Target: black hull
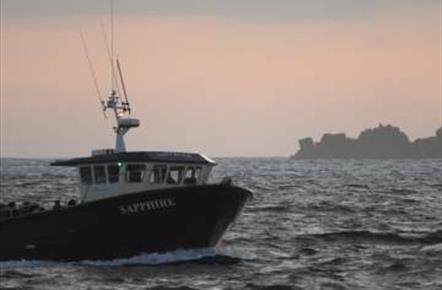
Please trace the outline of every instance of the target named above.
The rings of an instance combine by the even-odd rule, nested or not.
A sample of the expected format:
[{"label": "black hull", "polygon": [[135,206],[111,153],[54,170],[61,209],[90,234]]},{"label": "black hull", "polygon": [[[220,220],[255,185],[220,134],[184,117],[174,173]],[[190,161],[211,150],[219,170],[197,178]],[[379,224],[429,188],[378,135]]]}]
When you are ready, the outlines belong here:
[{"label": "black hull", "polygon": [[211,247],[217,244],[228,227],[235,219],[251,195],[250,191],[230,185],[200,185],[141,192],[82,204],[73,207],[47,211],[36,214],[0,221],[0,260],[36,259],[53,260],[64,260],[109,259],[134,256],[141,253],[162,252],[180,249]]}]

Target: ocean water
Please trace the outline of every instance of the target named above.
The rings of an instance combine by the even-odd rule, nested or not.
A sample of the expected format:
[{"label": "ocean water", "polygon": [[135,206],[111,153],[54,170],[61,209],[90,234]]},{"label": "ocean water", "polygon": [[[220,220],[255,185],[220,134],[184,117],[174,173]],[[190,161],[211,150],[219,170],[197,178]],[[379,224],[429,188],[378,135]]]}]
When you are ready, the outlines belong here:
[{"label": "ocean water", "polygon": [[[65,263],[46,261],[9,261],[0,263],[0,289],[188,289],[269,289],[442,289],[442,160],[400,160],[390,161],[368,160],[348,160],[290,161],[284,158],[221,158],[212,178],[212,182],[218,182],[225,176],[232,176],[234,183],[253,189],[255,197],[246,207],[239,219],[216,248],[191,250],[179,250],[168,253],[143,254],[135,257],[106,261],[86,261]],[[33,160],[1,159],[1,202],[31,200],[49,203],[56,199],[68,200],[76,195],[76,173],[72,169],[49,167],[50,160]]]}]

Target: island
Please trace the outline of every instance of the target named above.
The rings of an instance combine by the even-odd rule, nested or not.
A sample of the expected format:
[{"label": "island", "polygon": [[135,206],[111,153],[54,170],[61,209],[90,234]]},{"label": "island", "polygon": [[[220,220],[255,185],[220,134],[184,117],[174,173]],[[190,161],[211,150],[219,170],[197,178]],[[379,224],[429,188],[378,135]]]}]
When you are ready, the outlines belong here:
[{"label": "island", "polygon": [[380,124],[377,128],[370,128],[362,131],[356,139],[347,137],[345,133],[331,134],[324,134],[319,142],[314,142],[312,138],[306,138],[299,140],[299,145],[300,149],[290,158],[295,159],[395,159],[418,158],[442,158],[442,127],[437,130],[434,136],[418,139],[411,142],[408,136],[397,127],[390,125],[384,125]]}]

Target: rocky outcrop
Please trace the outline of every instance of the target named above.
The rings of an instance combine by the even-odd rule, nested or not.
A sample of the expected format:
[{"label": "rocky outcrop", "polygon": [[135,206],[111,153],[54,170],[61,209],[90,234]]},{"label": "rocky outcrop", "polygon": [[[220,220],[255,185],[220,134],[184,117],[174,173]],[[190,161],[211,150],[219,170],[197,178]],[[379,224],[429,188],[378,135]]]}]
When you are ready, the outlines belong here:
[{"label": "rocky outcrop", "polygon": [[324,134],[319,142],[314,142],[312,138],[306,138],[299,140],[300,150],[291,158],[298,159],[309,159],[334,158],[339,159],[343,158],[354,159],[389,159],[412,158],[442,158],[442,128],[437,130],[435,136],[415,140],[414,142],[410,142],[409,137],[398,128],[390,125],[380,125],[376,128],[364,130],[356,139],[347,137],[344,133],[334,134]]}]

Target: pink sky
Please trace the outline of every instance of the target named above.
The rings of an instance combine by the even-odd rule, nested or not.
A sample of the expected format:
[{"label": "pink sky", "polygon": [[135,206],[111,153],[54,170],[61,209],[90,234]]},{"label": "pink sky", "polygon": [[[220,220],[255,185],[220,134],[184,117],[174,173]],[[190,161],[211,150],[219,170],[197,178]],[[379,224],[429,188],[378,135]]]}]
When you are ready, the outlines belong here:
[{"label": "pink sky", "polygon": [[[141,127],[128,133],[126,140],[129,150],[169,150],[198,151],[213,156],[289,156],[298,148],[297,139],[309,136],[319,139],[325,132],[344,132],[353,137],[365,128],[390,123],[401,127],[412,139],[432,135],[441,124],[441,45],[440,10],[427,5],[421,9],[401,9],[385,11],[364,19],[348,21],[253,21],[209,15],[203,16],[117,16],[116,45],[122,64],[135,116],[141,119]],[[2,23],[1,44],[1,157],[63,157],[89,154],[91,149],[113,147],[112,120],[103,120],[82,47],[79,30],[84,30],[103,93],[109,92],[109,74],[108,61],[99,23],[108,19],[93,15],[74,18],[43,21],[6,21]]]}]

